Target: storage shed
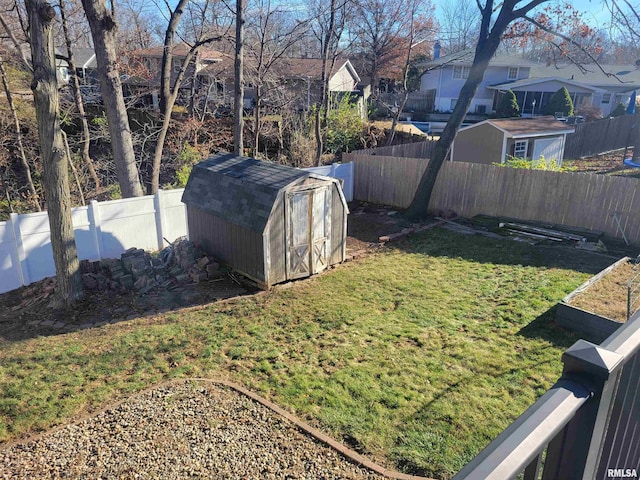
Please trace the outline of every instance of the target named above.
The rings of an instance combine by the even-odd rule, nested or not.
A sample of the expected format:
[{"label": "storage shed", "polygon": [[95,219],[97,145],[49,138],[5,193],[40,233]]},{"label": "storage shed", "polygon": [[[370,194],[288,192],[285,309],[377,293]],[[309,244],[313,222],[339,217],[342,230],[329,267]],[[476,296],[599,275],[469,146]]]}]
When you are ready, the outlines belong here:
[{"label": "storage shed", "polygon": [[182,198],[187,207],[189,239],[200,245],[207,252],[258,283],[263,289],[284,281],[310,276],[345,260],[348,207],[338,180],[295,168],[231,154],[219,154],[194,166]]},{"label": "storage shed", "polygon": [[454,161],[489,164],[498,163],[504,163],[510,156],[532,160],[538,160],[543,156],[547,161],[554,159],[558,165],[562,164],[566,139],[567,134],[573,133],[575,129],[551,116],[528,118],[489,119],[467,127],[460,129],[455,138],[452,146],[450,159]]}]

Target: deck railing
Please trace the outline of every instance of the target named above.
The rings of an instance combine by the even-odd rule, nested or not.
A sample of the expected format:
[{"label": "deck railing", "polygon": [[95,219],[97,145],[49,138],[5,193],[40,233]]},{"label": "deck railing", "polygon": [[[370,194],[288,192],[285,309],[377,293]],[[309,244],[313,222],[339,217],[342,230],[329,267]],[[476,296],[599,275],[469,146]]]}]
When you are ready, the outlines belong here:
[{"label": "deck railing", "polygon": [[455,476],[453,480],[492,479],[514,479],[523,473],[523,480],[637,478],[640,473],[640,335],[640,313],[638,313],[601,344],[596,345],[581,339],[563,353],[564,373],[556,384]]}]

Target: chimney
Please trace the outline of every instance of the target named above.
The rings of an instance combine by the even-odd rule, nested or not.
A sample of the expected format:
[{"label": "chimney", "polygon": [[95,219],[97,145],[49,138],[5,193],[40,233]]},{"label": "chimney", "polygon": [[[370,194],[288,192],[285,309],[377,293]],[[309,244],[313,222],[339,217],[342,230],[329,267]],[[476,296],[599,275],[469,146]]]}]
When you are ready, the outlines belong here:
[{"label": "chimney", "polygon": [[433,52],[433,57],[434,59],[438,59],[440,57],[441,49],[441,45],[439,41],[437,41],[434,43]]}]

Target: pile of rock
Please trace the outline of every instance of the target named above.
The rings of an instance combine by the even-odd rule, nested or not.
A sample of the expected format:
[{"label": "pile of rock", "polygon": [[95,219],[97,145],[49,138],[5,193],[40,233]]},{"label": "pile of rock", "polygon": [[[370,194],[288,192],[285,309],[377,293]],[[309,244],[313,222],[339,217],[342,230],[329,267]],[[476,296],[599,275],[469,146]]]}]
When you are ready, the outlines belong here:
[{"label": "pile of rock", "polygon": [[93,262],[84,259],[80,265],[84,285],[87,290],[100,290],[135,291],[142,295],[157,287],[170,290],[189,283],[199,283],[207,280],[221,277],[224,273],[219,264],[206,254],[192,242],[185,238],[181,238],[155,256],[141,249],[131,248],[124,252],[119,259],[109,259]]}]

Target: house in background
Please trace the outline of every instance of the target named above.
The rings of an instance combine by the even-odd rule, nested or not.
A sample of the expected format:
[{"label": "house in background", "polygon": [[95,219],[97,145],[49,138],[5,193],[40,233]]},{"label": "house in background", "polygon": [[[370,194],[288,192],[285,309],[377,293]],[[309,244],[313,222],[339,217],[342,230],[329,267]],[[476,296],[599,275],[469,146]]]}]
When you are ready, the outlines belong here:
[{"label": "house in background", "polygon": [[[420,64],[420,68],[426,70],[421,79],[420,91],[425,95],[427,104],[432,105],[432,111],[447,112],[452,111],[458,99],[460,91],[468,77],[474,54],[473,49],[468,49],[461,52],[437,58]],[[483,81],[470,106],[469,113],[490,114],[495,108],[495,91],[486,88],[490,85],[499,84],[529,78],[531,68],[534,64],[529,61],[506,55],[499,55],[493,58],[486,70]],[[434,54],[437,54],[438,50],[434,50]]]},{"label": "house in background", "polygon": [[[133,51],[128,61],[132,75],[122,81],[126,96],[141,98],[143,103],[152,105],[155,109],[159,109],[159,95],[162,61],[164,50],[163,46],[152,47],[152,48]],[[177,104],[186,105],[207,86],[198,82],[199,73],[211,65],[230,58],[228,55],[213,49],[202,46],[198,50],[186,70],[182,83],[179,88]],[[174,84],[190,48],[187,44],[181,43],[173,46],[172,53],[171,78],[171,84]]]},{"label": "house in background", "polygon": [[[509,55],[496,55],[490,62],[483,79],[469,109],[469,113],[489,114],[495,110],[503,94],[510,90],[514,92],[523,115],[532,116],[541,114],[554,92],[565,86],[571,96],[576,109],[586,105],[600,109],[604,116],[608,116],[619,103],[627,103],[633,90],[640,89],[640,61],[633,65],[561,65],[536,63]],[[426,102],[433,105],[432,111],[449,112],[453,110],[461,89],[467,78],[472,64],[474,51],[469,49],[422,63],[421,67],[427,70],[421,77],[421,93],[426,96]]]},{"label": "house in background", "polygon": [[73,54],[76,74],[81,85],[94,85],[98,83],[97,74],[97,64],[95,52],[94,48],[78,48],[73,51]]},{"label": "house in background", "polygon": [[[273,64],[262,80],[262,102],[265,107],[275,112],[282,108],[299,111],[307,111],[320,100],[322,88],[321,82],[322,74],[322,60],[313,58],[281,58]],[[357,103],[361,117],[366,119],[366,98],[370,89],[359,87],[361,79],[350,61],[346,59],[339,59],[335,64],[329,76],[329,91],[332,95],[331,101],[338,101],[346,95],[350,95],[350,101]],[[229,106],[233,104],[233,90],[234,70],[233,59],[227,59],[210,66],[199,73],[200,83],[209,86],[208,102]],[[256,67],[252,58],[245,58],[245,108],[251,108],[255,105],[256,95],[254,83],[256,78]]]},{"label": "house in background", "polygon": [[451,150],[450,160],[454,161],[485,164],[504,163],[510,156],[530,160],[537,160],[543,157],[548,161],[553,159],[560,166],[563,160],[566,135],[576,131],[565,123],[558,121],[551,115],[531,118],[491,119],[460,129],[455,138]]}]

